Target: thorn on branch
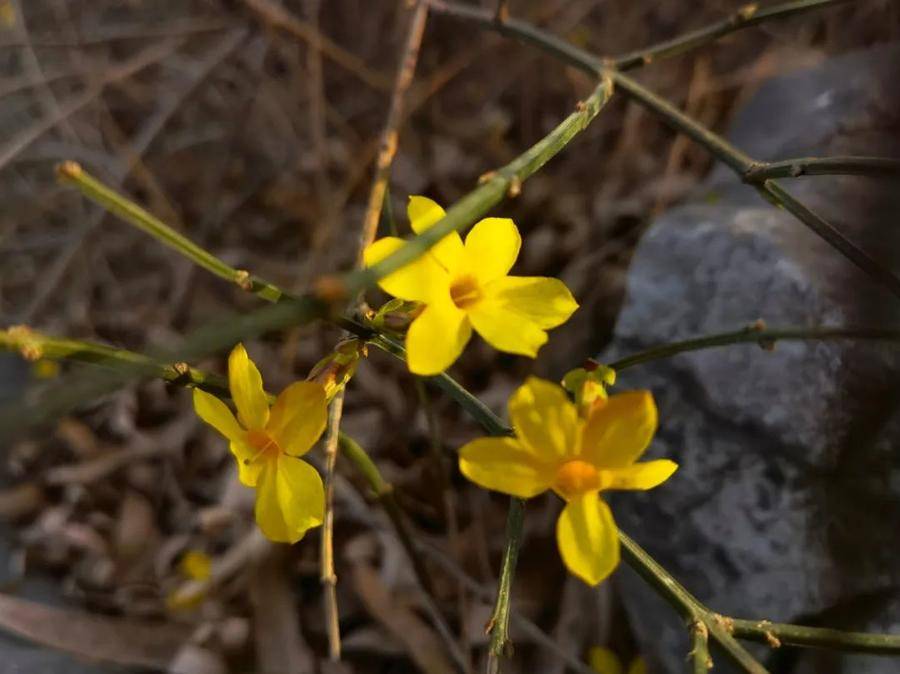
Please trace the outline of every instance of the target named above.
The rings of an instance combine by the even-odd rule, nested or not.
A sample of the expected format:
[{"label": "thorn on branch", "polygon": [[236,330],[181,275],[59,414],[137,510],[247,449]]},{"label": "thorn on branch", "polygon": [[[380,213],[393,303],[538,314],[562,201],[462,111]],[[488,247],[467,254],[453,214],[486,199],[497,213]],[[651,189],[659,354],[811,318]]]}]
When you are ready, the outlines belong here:
[{"label": "thorn on branch", "polygon": [[777,637],[771,629],[767,629],[773,624],[767,620],[762,620],[757,623],[757,627],[762,630],[768,644],[772,649],[780,648],[782,644],[781,640]]},{"label": "thorn on branch", "polygon": [[522,182],[517,176],[513,176],[510,181],[508,187],[507,192],[507,197],[512,198],[518,197],[521,192],[522,186]]},{"label": "thorn on branch", "polygon": [[477,185],[483,185],[489,182],[495,178],[498,175],[496,170],[492,170],[484,173],[477,179]]},{"label": "thorn on branch", "polygon": [[763,332],[767,329],[767,325],[763,318],[759,318],[752,323],[747,326],[747,332]]},{"label": "thorn on branch", "polygon": [[728,633],[733,635],[734,631],[734,622],[733,618],[716,613],[712,613],[712,618],[717,625]]}]

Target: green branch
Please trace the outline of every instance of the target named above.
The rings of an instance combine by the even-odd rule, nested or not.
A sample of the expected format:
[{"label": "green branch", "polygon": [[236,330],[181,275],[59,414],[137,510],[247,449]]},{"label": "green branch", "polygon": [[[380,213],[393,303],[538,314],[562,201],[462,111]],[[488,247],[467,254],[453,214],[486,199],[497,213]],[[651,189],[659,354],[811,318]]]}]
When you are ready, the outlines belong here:
[{"label": "green branch", "polygon": [[798,625],[736,619],[724,619],[729,629],[735,637],[764,643],[774,647],[784,644],[788,645],[862,653],[900,656],[900,634],[881,634],[843,631],[835,629],[812,627]]},{"label": "green branch", "polygon": [[757,183],[774,178],[795,178],[803,176],[824,175],[857,175],[877,177],[891,177],[900,175],[900,160],[882,157],[854,156],[835,156],[833,157],[806,157],[759,163],[749,168],[743,175],[743,181],[750,183]]},{"label": "green branch", "polygon": [[510,506],[508,511],[505,535],[506,539],[495,605],[486,630],[490,636],[487,671],[491,674],[495,674],[500,671],[500,658],[509,656],[511,651],[509,636],[511,589],[517,563],[522,536],[525,504],[524,500],[515,497],[510,499]]},{"label": "green branch", "polygon": [[768,329],[761,325],[753,325],[739,330],[714,334],[657,346],[625,357],[608,364],[613,370],[620,371],[644,363],[673,356],[681,353],[741,343],[755,343],[765,349],[771,349],[777,341],[819,341],[848,339],[859,340],[894,342],[900,344],[900,329],[861,328],[849,327],[774,328]]},{"label": "green branch", "polygon": [[278,288],[251,275],[246,271],[233,268],[160,220],[139,205],[123,196],[88,173],[77,162],[66,161],[57,166],[57,174],[61,181],[79,189],[85,197],[118,216],[189,259],[199,266],[218,276],[260,296],[270,301],[278,301],[283,294]]},{"label": "green branch", "polygon": [[848,0],[797,0],[761,9],[757,3],[748,3],[724,19],[696,30],[688,32],[670,40],[611,59],[612,64],[618,69],[625,70],[649,64],[665,58],[683,54],[710,43],[725,35],[774,19],[785,18],[809,11],[823,8],[843,2]]}]

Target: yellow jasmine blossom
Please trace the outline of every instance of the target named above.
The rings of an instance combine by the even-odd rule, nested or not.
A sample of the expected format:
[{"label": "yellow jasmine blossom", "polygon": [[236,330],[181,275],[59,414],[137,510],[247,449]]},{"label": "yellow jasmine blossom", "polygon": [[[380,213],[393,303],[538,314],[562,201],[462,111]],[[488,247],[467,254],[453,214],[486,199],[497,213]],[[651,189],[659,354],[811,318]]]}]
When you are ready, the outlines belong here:
[{"label": "yellow jasmine blossom", "polygon": [[[476,223],[464,240],[455,232],[446,236],[420,258],[382,279],[379,284],[386,292],[398,298],[423,303],[424,309],[409,327],[406,338],[408,366],[413,373],[427,375],[439,374],[456,360],[470,338],[473,327],[489,344],[502,351],[533,357],[548,339],[546,330],[563,324],[578,306],[567,287],[557,279],[541,277],[520,277],[507,275],[519,255],[521,239],[516,225],[509,218],[487,218]],[[413,230],[418,234],[426,231],[445,215],[444,210],[432,200],[419,196],[411,196],[408,205],[408,215]],[[364,255],[366,266],[373,266],[404,245],[403,238],[385,237],[368,246]]]},{"label": "yellow jasmine blossom", "polygon": [[[626,670],[618,656],[611,650],[607,648],[598,646],[590,649],[588,656],[588,661],[591,668],[599,674],[625,674]],[[627,669],[627,674],[646,674],[647,670],[646,664],[643,658],[637,656],[631,662]]]},{"label": "yellow jasmine blossom", "polygon": [[210,578],[212,569],[212,560],[206,553],[196,550],[188,550],[183,556],[178,566],[180,572],[186,577],[193,580],[204,581]]},{"label": "yellow jasmine blossom", "polygon": [[326,424],[325,390],[321,384],[307,381],[296,382],[285,389],[270,408],[259,371],[249,358],[243,344],[238,344],[229,356],[229,388],[238,413],[236,418],[225,404],[214,396],[199,389],[194,389],[194,405],[197,415],[230,441],[230,448],[238,463],[240,480],[244,485],[257,488],[255,514],[258,525],[266,537],[275,542],[293,543],[301,539],[308,529],[322,524],[324,513],[324,491],[322,481],[316,469],[301,459],[321,436]]},{"label": "yellow jasmine blossom", "polygon": [[516,437],[491,437],[476,439],[460,449],[459,467],[466,477],[480,486],[521,498],[530,498],[551,489],[567,502],[557,522],[557,542],[563,560],[569,571],[591,585],[597,584],[610,574],[619,562],[619,545],[616,526],[609,508],[599,494],[605,490],[648,490],[667,480],[677,468],[676,463],[666,459],[635,463],[652,440],[657,424],[657,411],[650,391],[632,391],[610,396],[606,401],[597,401],[584,419],[561,387],[545,380],[532,377],[509,398],[508,409]]}]

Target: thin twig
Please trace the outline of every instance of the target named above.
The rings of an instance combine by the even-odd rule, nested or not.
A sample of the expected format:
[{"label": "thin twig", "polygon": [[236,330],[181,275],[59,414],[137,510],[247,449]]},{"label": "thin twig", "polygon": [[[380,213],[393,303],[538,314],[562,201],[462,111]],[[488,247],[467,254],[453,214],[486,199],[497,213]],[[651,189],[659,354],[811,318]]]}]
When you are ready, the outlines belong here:
[{"label": "thin twig", "polygon": [[691,636],[692,649],[690,653],[692,674],[705,674],[712,668],[713,663],[709,653],[708,641],[709,633],[708,629],[705,623],[700,620],[696,620],[691,624],[689,628]]},{"label": "thin twig", "polygon": [[325,595],[324,601],[330,660],[335,662],[341,659],[341,642],[336,590],[337,578],[334,568],[333,535],[333,522],[334,518],[333,505],[335,468],[340,434],[339,428],[343,405],[343,391],[341,390],[333,397],[328,410],[328,420],[325,447],[325,468],[324,472],[325,498],[325,509],[320,548],[321,581]]},{"label": "thin twig", "polygon": [[622,358],[609,364],[612,369],[619,371],[640,364],[664,358],[668,358],[681,353],[741,343],[755,343],[768,351],[779,341],[824,341],[850,339],[855,340],[894,342],[900,343],[900,329],[841,327],[777,328],[767,328],[761,324],[755,324],[739,330],[719,333],[657,346]]},{"label": "thin twig", "polygon": [[882,157],[856,156],[836,156],[832,157],[801,157],[757,164],[750,167],[743,175],[743,181],[750,183],[758,183],[773,178],[794,178],[813,175],[860,175],[878,177],[889,177],[900,176],[900,160]]},{"label": "thin twig", "polygon": [[308,23],[296,17],[282,6],[270,0],[244,0],[244,4],[267,24],[290,33],[301,40],[321,50],[323,54],[374,89],[386,91],[390,88],[390,81],[379,73],[372,71],[363,60],[318,31]]},{"label": "thin twig", "polygon": [[649,64],[656,61],[685,53],[712,42],[727,34],[774,19],[787,17],[837,4],[848,0],[796,0],[761,9],[756,2],[746,4],[724,19],[699,29],[685,33],[673,39],[611,59],[612,64],[618,69],[625,70]]},{"label": "thin twig", "polygon": [[131,59],[112,68],[98,81],[90,85],[82,92],[63,102],[56,113],[43,117],[11,139],[11,141],[0,149],[0,170],[47,132],[95,100],[109,85],[127,78],[174,53],[181,43],[177,41],[167,41],[144,50]]},{"label": "thin twig", "polygon": [[374,176],[364,217],[360,240],[359,256],[359,265],[362,266],[362,256],[365,250],[374,240],[376,236],[382,208],[386,196],[391,167],[398,146],[400,125],[403,119],[403,110],[407,92],[412,82],[424,33],[429,5],[423,0],[419,0],[414,9],[393,88],[386,123],[381,135]]},{"label": "thin twig", "polygon": [[663,598],[691,625],[700,620],[706,627],[709,635],[714,638],[732,663],[748,674],[766,674],[767,670],[743,647],[735,639],[717,617],[691,594],[660,565],[626,534],[620,530],[619,535],[623,559]]},{"label": "thin twig", "polygon": [[881,634],[858,632],[851,632],[834,629],[799,625],[737,619],[728,619],[727,623],[733,635],[738,638],[760,642],[775,648],[782,644],[788,645],[862,653],[900,656],[900,634]]},{"label": "thin twig", "polygon": [[495,605],[486,629],[490,637],[487,665],[487,674],[498,674],[500,670],[500,658],[511,655],[511,643],[509,637],[510,606],[512,581],[514,577],[522,535],[525,501],[514,496],[510,501],[505,534],[506,539]]}]

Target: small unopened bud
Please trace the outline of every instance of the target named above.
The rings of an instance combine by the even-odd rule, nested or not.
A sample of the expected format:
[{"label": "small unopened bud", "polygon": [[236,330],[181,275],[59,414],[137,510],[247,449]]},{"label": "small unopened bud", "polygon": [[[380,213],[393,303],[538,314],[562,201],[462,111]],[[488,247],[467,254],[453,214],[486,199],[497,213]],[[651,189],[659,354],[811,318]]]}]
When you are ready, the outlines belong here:
[{"label": "small unopened bud", "polygon": [[66,160],[57,165],[56,170],[58,177],[70,179],[77,179],[81,177],[83,170],[80,164],[71,160]]},{"label": "small unopened bud", "polygon": [[234,281],[240,288],[246,291],[250,291],[252,288],[252,283],[251,274],[246,270],[236,270],[234,276]]}]

